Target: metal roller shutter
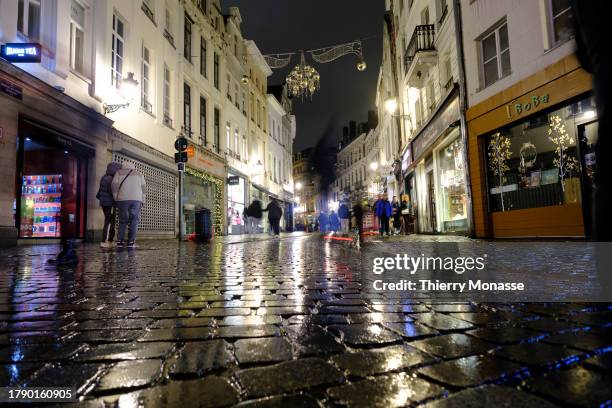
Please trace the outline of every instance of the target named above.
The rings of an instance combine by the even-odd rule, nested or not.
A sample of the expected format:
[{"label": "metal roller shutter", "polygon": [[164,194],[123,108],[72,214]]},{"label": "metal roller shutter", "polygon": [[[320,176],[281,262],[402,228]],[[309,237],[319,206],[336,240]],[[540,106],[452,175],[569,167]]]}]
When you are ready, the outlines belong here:
[{"label": "metal roller shutter", "polygon": [[175,232],[175,195],[177,179],[173,174],[158,168],[121,154],[114,153],[113,160],[120,163],[127,162],[133,163],[138,171],[144,175],[146,183],[146,202],[142,210],[139,231],[148,232]]}]

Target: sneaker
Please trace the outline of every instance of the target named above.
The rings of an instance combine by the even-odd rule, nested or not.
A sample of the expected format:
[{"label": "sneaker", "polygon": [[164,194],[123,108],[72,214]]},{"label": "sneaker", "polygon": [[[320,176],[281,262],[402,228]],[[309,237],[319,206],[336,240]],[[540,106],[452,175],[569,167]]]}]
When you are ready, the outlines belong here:
[{"label": "sneaker", "polygon": [[117,248],[121,248],[125,247],[125,242],[123,241],[117,241],[116,246]]},{"label": "sneaker", "polygon": [[100,247],[105,249],[112,248],[114,245],[115,244],[111,241],[103,241],[100,243]]},{"label": "sneaker", "polygon": [[135,242],[133,241],[128,241],[127,246],[127,248],[137,248],[137,246]]}]

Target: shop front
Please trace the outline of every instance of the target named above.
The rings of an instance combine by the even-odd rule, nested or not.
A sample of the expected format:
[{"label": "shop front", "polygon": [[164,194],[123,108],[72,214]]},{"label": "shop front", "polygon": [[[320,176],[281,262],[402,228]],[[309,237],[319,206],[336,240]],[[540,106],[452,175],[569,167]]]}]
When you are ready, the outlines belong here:
[{"label": "shop front", "polygon": [[[269,192],[253,183],[251,183],[250,188],[250,203],[255,200],[259,200],[263,208],[265,209],[269,203],[271,199]],[[269,233],[269,224],[267,221],[267,213],[264,213],[260,223],[258,225],[258,233]]]},{"label": "shop front", "polygon": [[19,120],[19,133],[17,153],[17,182],[16,195],[13,206],[15,220],[19,238],[85,238],[88,165],[95,152],[94,147],[78,141],[70,136],[30,119],[22,117]]},{"label": "shop front", "polygon": [[468,231],[468,213],[464,148],[461,142],[459,102],[458,93],[455,91],[450,93],[431,120],[413,140],[403,157],[402,169],[404,176],[404,191],[409,197],[416,220],[415,225],[419,233],[466,234]]},{"label": "shop front", "polygon": [[246,233],[245,226],[244,210],[247,206],[248,179],[245,177],[233,172],[227,172],[227,196],[228,200],[227,205],[227,227],[229,235],[237,235]]},{"label": "shop front", "polygon": [[47,243],[51,240],[66,237],[71,238],[94,239],[102,234],[103,217],[96,199],[97,183],[106,170],[108,148],[107,140],[112,128],[112,121],[12,64],[0,59],[0,178],[5,181],[0,184],[0,246],[13,246],[19,243]]},{"label": "shop front", "polygon": [[178,173],[174,161],[168,156],[116,130],[111,144],[112,160],[119,163],[129,162],[143,175],[146,183],[145,202],[141,212],[138,228],[138,238],[176,238],[178,223],[177,210]]},{"label": "shop front", "polygon": [[225,168],[222,157],[208,150],[193,144],[193,157],[190,157],[185,169],[183,191],[183,213],[186,237],[195,234],[196,211],[206,209],[210,211],[215,235],[219,236],[223,234],[225,205],[224,194],[224,182]]},{"label": "shop front", "polygon": [[[481,115],[476,115],[484,107],[478,104],[468,114],[472,151],[471,174],[483,176],[473,178],[476,235],[482,237],[583,237],[589,235],[590,215],[590,199],[595,162],[593,147],[597,140],[597,119],[594,101],[590,94],[591,83],[589,75],[580,68],[573,55],[543,73],[527,79],[503,92],[510,100]],[[556,77],[550,78],[550,73],[559,73]],[[484,101],[485,106],[492,101]]]}]

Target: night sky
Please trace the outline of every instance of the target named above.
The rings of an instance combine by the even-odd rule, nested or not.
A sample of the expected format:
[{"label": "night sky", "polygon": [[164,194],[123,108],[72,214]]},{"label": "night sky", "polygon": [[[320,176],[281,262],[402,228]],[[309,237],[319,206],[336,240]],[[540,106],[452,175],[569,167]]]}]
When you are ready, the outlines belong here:
[{"label": "night sky", "polygon": [[[342,127],[352,119],[364,123],[367,119],[367,109],[374,109],[376,85],[382,52],[382,38],[384,7],[385,0],[221,0],[225,12],[230,5],[239,7],[243,20],[242,29],[244,38],[254,40],[263,54],[281,53],[322,47],[362,39],[364,55],[368,68],[360,73],[355,67],[358,59],[352,54],[327,64],[319,64],[306,57],[308,63],[318,70],[321,76],[321,89],[314,94],[312,101],[295,100],[294,109],[297,119],[297,133],[294,149],[296,151],[313,146],[323,137],[329,145],[336,143],[342,133]],[[269,79],[269,84],[280,84],[293,67],[300,61],[297,54],[287,68],[276,70]]]}]

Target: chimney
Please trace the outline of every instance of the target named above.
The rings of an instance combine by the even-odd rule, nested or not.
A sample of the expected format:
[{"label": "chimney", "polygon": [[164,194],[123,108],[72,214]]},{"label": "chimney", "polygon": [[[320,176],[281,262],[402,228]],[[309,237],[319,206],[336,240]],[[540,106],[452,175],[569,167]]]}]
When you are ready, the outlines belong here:
[{"label": "chimney", "polygon": [[373,129],[378,125],[378,121],[377,112],[374,110],[369,110],[368,113],[368,130]]}]

